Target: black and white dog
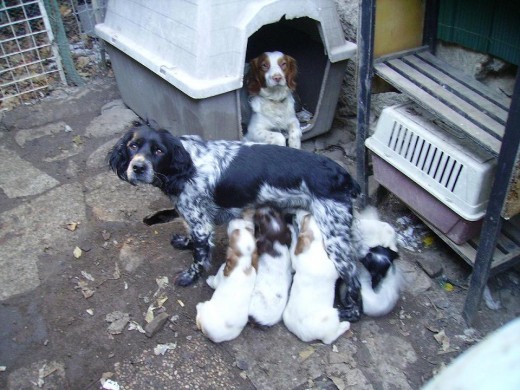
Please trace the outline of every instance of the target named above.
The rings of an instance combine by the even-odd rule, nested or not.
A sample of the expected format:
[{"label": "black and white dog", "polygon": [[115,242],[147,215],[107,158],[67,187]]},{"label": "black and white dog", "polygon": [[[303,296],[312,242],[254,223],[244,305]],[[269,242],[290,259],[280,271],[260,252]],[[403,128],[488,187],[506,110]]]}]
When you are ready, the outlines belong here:
[{"label": "black and white dog", "polygon": [[343,320],[358,321],[362,310],[360,287],[352,254],[350,231],[352,220],[352,201],[360,192],[359,184],[339,165],[326,157],[309,152],[280,146],[248,143],[236,141],[206,141],[197,136],[187,136],[175,137],[166,130],[156,130],[145,124],[138,124],[123,136],[108,155],[109,165],[121,179],[133,184],[151,184],[159,188],[168,196],[190,229],[189,237],[175,235],[171,243],[178,249],[193,249],[194,261],[190,268],[180,273],[176,278],[176,284],[186,286],[194,282],[211,263],[211,250],[214,227],[239,216],[243,208],[261,205],[271,205],[283,210],[305,209],[312,213],[323,234],[325,247],[347,288],[342,300],[344,307],[340,313]]}]

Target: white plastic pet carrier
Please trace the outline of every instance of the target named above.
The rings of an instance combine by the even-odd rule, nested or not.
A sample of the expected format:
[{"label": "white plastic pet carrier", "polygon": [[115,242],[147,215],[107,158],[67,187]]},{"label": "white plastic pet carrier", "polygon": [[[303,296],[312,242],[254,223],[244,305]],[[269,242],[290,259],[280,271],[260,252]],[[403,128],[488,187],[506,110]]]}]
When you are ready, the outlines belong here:
[{"label": "white plastic pet carrier", "polygon": [[[476,221],[484,217],[494,174],[496,160],[463,137],[458,137],[454,132],[437,122],[435,118],[414,104],[408,103],[385,108],[380,117],[374,134],[366,140],[366,146],[375,154],[406,176],[467,221]],[[400,183],[396,182],[394,186],[398,187]]]}]

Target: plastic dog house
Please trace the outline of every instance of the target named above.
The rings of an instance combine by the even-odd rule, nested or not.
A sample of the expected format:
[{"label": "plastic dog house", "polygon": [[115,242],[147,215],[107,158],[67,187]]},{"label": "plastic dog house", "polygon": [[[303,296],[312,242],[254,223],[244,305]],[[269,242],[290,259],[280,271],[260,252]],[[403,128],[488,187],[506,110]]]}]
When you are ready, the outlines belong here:
[{"label": "plastic dog house", "polygon": [[334,1],[325,0],[286,1],[278,0],[241,1],[231,0],[156,0],[152,2],[144,0],[110,0],[104,23],[95,26],[97,34],[105,41],[120,92],[125,103],[142,118],[152,119],[175,134],[197,134],[207,139],[241,139],[242,127],[247,124],[247,96],[243,87],[244,70],[248,61],[265,51],[281,50],[298,60],[299,70],[297,96],[303,107],[314,115],[304,129],[304,139],[329,131],[332,122],[347,62],[356,53],[356,45],[345,40]]}]

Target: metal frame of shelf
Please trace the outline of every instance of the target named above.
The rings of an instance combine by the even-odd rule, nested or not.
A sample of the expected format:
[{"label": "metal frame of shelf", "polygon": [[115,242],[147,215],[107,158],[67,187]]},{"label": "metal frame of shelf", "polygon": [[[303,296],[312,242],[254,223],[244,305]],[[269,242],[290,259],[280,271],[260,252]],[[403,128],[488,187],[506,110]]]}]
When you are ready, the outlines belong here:
[{"label": "metal frame of shelf", "polygon": [[425,46],[408,52],[396,53],[374,61],[374,33],[376,0],[360,0],[358,36],[358,96],[356,149],[357,155],[357,176],[364,195],[360,198],[363,205],[367,202],[368,186],[368,156],[365,144],[369,129],[372,79],[378,75],[420,105],[439,117],[446,125],[463,134],[497,157],[497,169],[479,239],[459,247],[436,229],[432,229],[466,261],[474,267],[463,311],[463,317],[469,325],[474,321],[487,281],[491,274],[512,266],[520,260],[520,238],[510,232],[512,224],[501,218],[511,179],[515,173],[520,142],[520,84],[518,75],[511,101],[489,91],[477,82],[469,79],[434,56],[438,8],[438,0],[426,0],[423,42]]}]

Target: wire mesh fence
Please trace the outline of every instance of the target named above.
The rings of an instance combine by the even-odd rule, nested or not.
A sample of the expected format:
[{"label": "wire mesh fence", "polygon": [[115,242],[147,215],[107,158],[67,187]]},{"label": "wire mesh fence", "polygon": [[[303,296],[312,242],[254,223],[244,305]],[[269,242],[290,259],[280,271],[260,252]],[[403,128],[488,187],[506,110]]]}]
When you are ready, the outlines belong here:
[{"label": "wire mesh fence", "polygon": [[[9,109],[21,103],[29,103],[44,97],[57,86],[66,84],[66,73],[62,64],[62,57],[56,41],[56,36],[51,26],[49,13],[44,0],[0,0],[0,110]],[[81,78],[86,79],[106,73],[103,47],[95,35],[94,25],[103,21],[107,0],[53,0],[57,6],[59,22],[63,25],[65,33],[65,43],[70,49],[66,55],[72,57],[68,59]]]}]

